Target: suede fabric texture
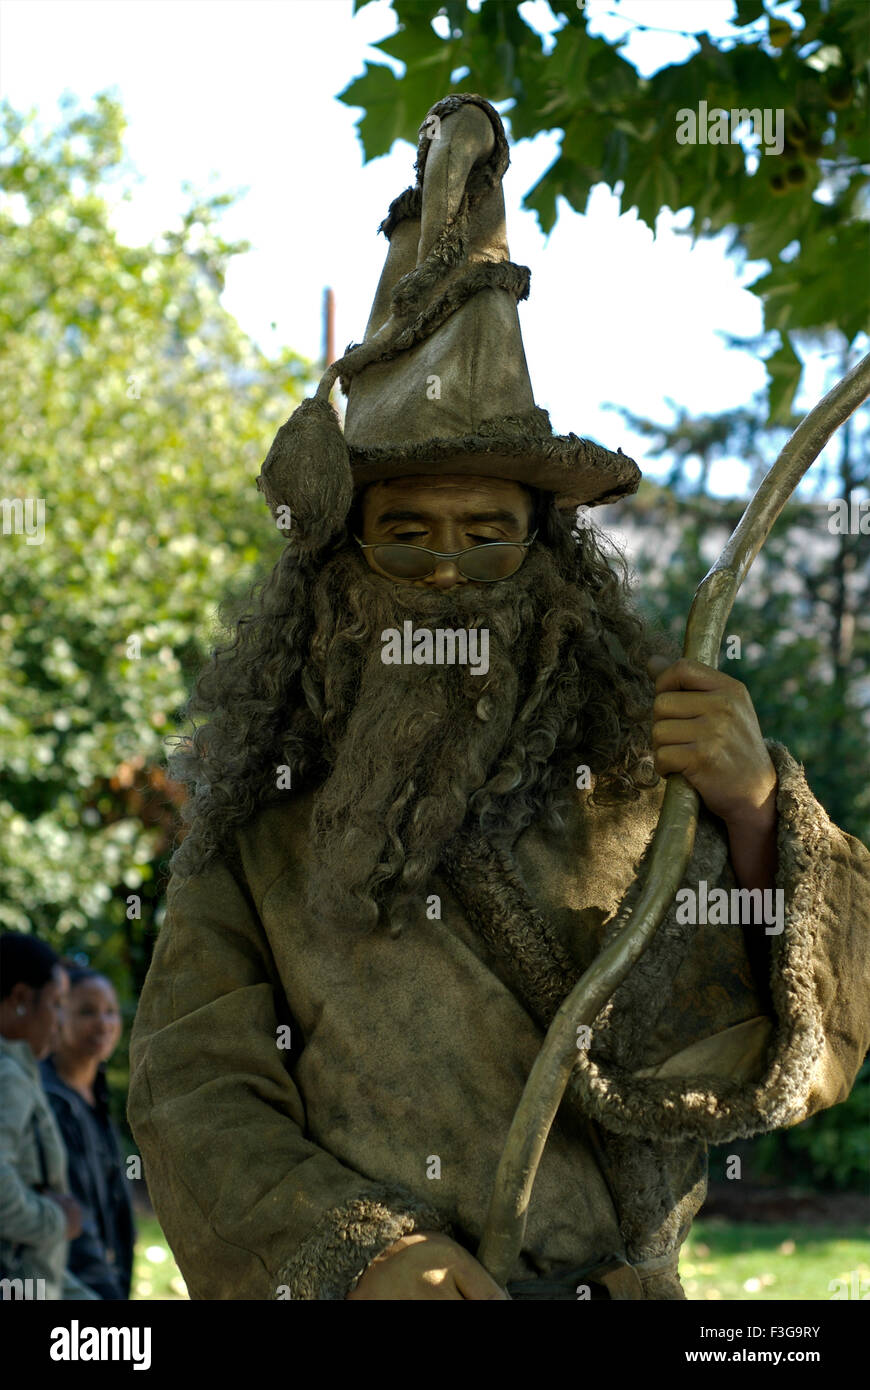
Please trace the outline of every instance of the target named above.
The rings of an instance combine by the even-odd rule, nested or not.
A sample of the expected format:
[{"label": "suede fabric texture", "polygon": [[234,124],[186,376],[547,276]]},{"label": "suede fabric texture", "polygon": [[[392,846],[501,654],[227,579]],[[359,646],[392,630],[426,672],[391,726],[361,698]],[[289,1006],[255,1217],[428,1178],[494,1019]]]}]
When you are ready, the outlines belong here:
[{"label": "suede fabric texture", "polygon": [[[663,784],[628,805],[596,806],[579,790],[562,832],[524,831],[508,859],[470,835],[452,841],[428,890],[439,897],[441,917],[430,920],[425,899],[415,928],[336,940],[304,905],[311,792],[262,811],[237,837],[237,856],[170,884],[168,908],[134,1022],[128,1111],[154,1206],[194,1299],[344,1299],[375,1256],[405,1232],[443,1230],[474,1253],[483,1230],[493,1179],[511,1119],[555,1008],[619,925],[659,812]],[[650,947],[593,1026],[548,1140],[532,1194],[524,1246],[511,1283],[611,1261],[639,1267],[611,1285],[611,1298],[683,1299],[675,1261],[706,1192],[707,1144],[792,1124],[846,1098],[869,1045],[870,852],[832,825],[787,749],[768,743],[779,777],[779,871],[786,913],[783,934],[765,936],[763,926],[680,926],[672,910]],[[721,823],[703,813],[686,885],[734,886]]]},{"label": "suede fabric texture", "polygon": [[[420,128],[415,185],[394,199],[380,228],[390,245],[363,340],[352,344],[323,374],[314,399],[303,403],[278,431],[256,481],[279,527],[301,550],[317,551],[343,526],[353,491],[379,480],[438,473],[507,478],[554,494],[558,507],[598,506],[635,493],[642,475],[633,459],[574,434],[554,435],[547,412],[535,404],[516,306],[529,295],[530,270],[510,261],[502,180],[509,163],[508,145],[499,115],[488,101],[474,94],[453,94],[433,105]],[[337,378],[348,398],[343,432],[328,399]]]},{"label": "suede fabric texture", "polygon": [[554,436],[547,413],[535,405],[516,305],[529,294],[530,271],[510,261],[502,180],[510,159],[502,122],[491,104],[476,94],[453,94],[433,105],[420,128],[415,184],[394,200],[380,228],[391,242],[362,344],[352,345],[341,364],[341,385],[348,397],[344,430],[355,488],[383,479],[437,471],[510,478],[556,493],[559,506],[599,505],[637,491],[641,473],[632,459],[574,435]]}]

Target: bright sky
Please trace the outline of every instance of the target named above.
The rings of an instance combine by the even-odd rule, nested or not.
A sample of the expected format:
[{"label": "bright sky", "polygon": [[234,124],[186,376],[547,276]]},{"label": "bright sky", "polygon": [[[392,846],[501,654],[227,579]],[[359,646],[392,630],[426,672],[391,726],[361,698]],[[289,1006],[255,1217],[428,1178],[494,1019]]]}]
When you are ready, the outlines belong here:
[{"label": "bright sky", "polygon": [[[115,225],[128,242],[145,242],[179,221],[185,180],[200,190],[249,189],[222,221],[227,236],[250,240],[254,249],[230,268],[223,303],[266,350],[283,343],[314,359],[321,354],[323,286],[336,292],[336,351],[362,337],[388,244],[375,232],[392,198],[413,181],[414,148],[399,141],[390,154],[365,165],[353,122],[360,113],[334,98],[374,55],[368,46],[395,31],[395,17],[385,0],[376,0],[353,16],[351,0],[3,0],[0,4],[0,94],[20,110],[36,105],[47,122],[57,118],[57,99],[65,89],[84,99],[114,87],[129,120],[125,146],[142,178],[131,204],[118,206]],[[719,334],[749,335],[762,330],[760,303],[741,286],[761,273],[764,262],[736,265],[718,241],[691,243],[670,230],[687,219],[662,212],[655,240],[633,211],[619,217],[617,201],[604,186],[596,190],[586,216],[564,205],[549,241],[518,204],[557,154],[557,134],[516,144],[504,184],[512,259],[533,269],[531,296],[519,309],[536,402],[549,410],[554,429],[587,436],[632,455],[649,476],[661,475],[662,465],[644,458],[645,443],[604,406],[610,401],[659,420],[672,418],[667,397],[698,413],[734,408],[765,383],[762,360],[726,348]],[[733,0],[587,0],[593,30],[609,37],[623,32],[628,19],[663,28],[726,33],[733,13]],[[668,62],[682,62],[696,49],[694,41],[669,32],[635,33],[622,51],[646,75]],[[713,470],[713,491],[730,494],[743,490],[746,472],[736,460]],[[552,14],[544,0],[530,0],[522,11],[539,29],[553,28]],[[799,405],[809,408],[824,389],[819,369],[807,373]]]}]

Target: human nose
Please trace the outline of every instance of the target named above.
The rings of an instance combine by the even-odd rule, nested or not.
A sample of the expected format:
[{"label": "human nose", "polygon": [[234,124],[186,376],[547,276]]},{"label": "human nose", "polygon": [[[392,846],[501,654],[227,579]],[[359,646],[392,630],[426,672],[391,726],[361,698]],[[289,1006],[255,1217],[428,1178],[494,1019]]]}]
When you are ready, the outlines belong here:
[{"label": "human nose", "polygon": [[465,582],[454,560],[441,560],[437,564],[430,578],[431,584],[445,590],[461,582]]}]

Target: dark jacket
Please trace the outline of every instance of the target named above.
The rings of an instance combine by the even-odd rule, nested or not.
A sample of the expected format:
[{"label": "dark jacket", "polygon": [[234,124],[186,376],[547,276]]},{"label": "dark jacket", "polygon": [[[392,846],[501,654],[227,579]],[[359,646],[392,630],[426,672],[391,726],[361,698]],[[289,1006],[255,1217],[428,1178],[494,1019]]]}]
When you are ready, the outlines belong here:
[{"label": "dark jacket", "polygon": [[95,1107],[63,1081],[50,1058],[40,1064],[43,1084],[66,1146],[70,1189],[83,1208],[83,1233],[70,1243],[69,1268],[80,1280],[106,1300],[128,1300],[130,1295],[135,1237],[131,1203],[123,1173],[116,1133],[110,1117],[108,1087],[102,1066],[94,1082]]}]

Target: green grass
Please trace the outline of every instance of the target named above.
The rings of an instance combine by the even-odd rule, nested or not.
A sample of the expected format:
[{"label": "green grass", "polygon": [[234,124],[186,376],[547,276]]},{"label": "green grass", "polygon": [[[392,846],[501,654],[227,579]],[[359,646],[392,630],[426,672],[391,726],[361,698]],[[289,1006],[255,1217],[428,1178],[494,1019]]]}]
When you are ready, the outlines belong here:
[{"label": "green grass", "polygon": [[135,1218],[137,1230],[131,1296],[132,1300],[184,1300],[188,1298],[186,1287],[156,1217],[146,1217],[138,1213]]},{"label": "green grass", "polygon": [[[851,1297],[851,1272],[867,1282],[858,1292],[870,1294],[870,1239],[842,1227],[736,1224],[713,1218],[696,1222],[681,1254],[680,1273],[688,1300],[699,1301],[831,1300],[835,1291],[828,1286],[834,1279],[845,1279],[844,1293]],[[189,1295],[156,1218],[137,1216],[137,1238],[132,1295],[133,1300],[183,1300]]]},{"label": "green grass", "polygon": [[[681,1255],[680,1275],[688,1300],[758,1301],[781,1300],[829,1301],[837,1291],[851,1298],[851,1272],[867,1281],[860,1293],[870,1293],[870,1239],[853,1228],[807,1225],[732,1223],[712,1218],[695,1222]],[[844,1288],[828,1287],[836,1279],[846,1280]]]}]

